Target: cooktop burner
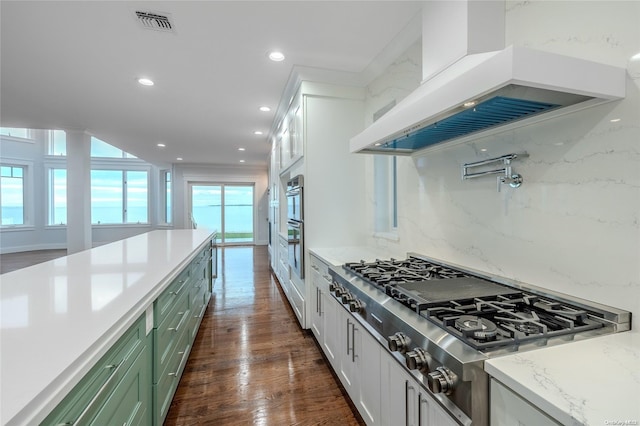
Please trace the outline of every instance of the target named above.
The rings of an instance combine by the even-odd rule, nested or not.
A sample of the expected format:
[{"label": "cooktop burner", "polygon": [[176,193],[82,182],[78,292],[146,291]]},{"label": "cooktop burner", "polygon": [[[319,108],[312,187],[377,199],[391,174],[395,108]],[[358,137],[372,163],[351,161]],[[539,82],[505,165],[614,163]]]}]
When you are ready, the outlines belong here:
[{"label": "cooktop burner", "polygon": [[344,268],[362,278],[404,305],[478,350],[486,350],[498,347],[512,346],[516,348],[522,343],[535,340],[543,344],[550,336],[571,335],[578,332],[600,328],[604,326],[601,322],[591,319],[588,312],[564,303],[560,303],[550,298],[543,298],[532,293],[474,276],[452,268],[414,257],[403,260],[378,260],[368,263],[364,261],[344,264]]},{"label": "cooktop burner", "polygon": [[458,278],[468,276],[459,271],[438,264],[414,257],[402,260],[391,259],[389,260],[377,260],[374,262],[365,262],[363,261],[344,264],[344,268],[351,271],[372,284],[380,286],[393,285],[403,283],[436,279]]},{"label": "cooktop burner", "polygon": [[478,350],[511,345],[516,347],[525,342],[536,340],[542,342],[551,337],[574,334],[578,332],[596,329],[605,326],[600,322],[591,319],[586,311],[539,297],[525,292],[521,293],[502,295],[455,300],[426,306],[418,313]]}]

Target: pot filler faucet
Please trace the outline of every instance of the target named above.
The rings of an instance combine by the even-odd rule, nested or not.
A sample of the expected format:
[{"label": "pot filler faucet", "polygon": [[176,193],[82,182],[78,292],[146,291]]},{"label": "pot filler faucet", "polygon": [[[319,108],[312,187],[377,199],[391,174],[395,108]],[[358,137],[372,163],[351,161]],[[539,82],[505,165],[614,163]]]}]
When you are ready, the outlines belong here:
[{"label": "pot filler faucet", "polygon": [[[509,184],[511,187],[516,188],[522,184],[524,178],[519,174],[512,172],[511,161],[520,158],[525,158],[529,156],[527,152],[504,155],[503,156],[471,163],[464,163],[463,168],[462,179],[464,180],[494,174],[501,174],[502,176],[497,176],[497,191],[500,192],[502,184]],[[473,173],[469,173],[468,168],[477,167],[489,164],[495,163],[497,162],[502,162],[504,166],[503,168],[482,171]]]}]

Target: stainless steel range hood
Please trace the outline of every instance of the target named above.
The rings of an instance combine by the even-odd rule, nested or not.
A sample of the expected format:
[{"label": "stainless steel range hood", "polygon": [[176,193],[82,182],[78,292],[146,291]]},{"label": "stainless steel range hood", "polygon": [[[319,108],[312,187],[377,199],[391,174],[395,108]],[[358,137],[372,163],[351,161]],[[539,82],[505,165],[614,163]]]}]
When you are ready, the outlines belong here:
[{"label": "stainless steel range hood", "polygon": [[351,139],[350,152],[386,153],[395,155],[408,154],[440,144],[488,135],[601,103],[625,97],[625,69],[581,59],[525,48],[511,46],[504,49],[482,53],[465,55],[422,83],[419,87],[373,124]]}]

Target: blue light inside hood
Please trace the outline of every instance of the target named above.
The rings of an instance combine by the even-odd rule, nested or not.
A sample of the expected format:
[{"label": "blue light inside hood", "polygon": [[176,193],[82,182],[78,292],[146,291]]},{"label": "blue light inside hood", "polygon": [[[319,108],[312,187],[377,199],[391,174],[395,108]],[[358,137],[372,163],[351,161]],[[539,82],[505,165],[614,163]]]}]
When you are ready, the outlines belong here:
[{"label": "blue light inside hood", "polygon": [[416,131],[400,137],[375,148],[380,151],[409,150],[416,150],[445,141],[467,135],[529,117],[562,106],[556,104],[498,96],[496,96],[481,103],[472,108],[467,109]]}]

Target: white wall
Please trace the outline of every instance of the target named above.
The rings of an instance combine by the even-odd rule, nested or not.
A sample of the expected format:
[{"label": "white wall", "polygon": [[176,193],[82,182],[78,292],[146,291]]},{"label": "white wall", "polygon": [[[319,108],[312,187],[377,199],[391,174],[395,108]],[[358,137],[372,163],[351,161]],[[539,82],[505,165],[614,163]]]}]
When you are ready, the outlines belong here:
[{"label": "white wall", "polygon": [[[399,241],[370,238],[370,243],[403,252],[413,251],[480,270],[628,310],[634,313],[633,328],[640,328],[640,63],[628,61],[632,55],[640,52],[640,2],[584,1],[520,1],[506,3],[506,43],[560,53],[624,67],[629,70],[626,99],[460,145],[413,157],[402,157],[399,162]],[[524,176],[524,184],[516,190],[505,185],[499,194],[493,177],[464,181],[460,179],[462,163],[526,150],[531,157],[513,164],[514,170]],[[369,87],[368,111],[374,111],[410,85],[420,73],[418,54],[410,49],[407,57],[393,65]],[[370,183],[366,191],[372,201],[373,189]],[[371,157],[367,173],[373,177]]]},{"label": "white wall", "polygon": [[[28,168],[25,185],[27,189],[25,204],[28,226],[12,228],[3,228],[0,232],[0,253],[6,253],[48,249],[63,249],[67,247],[67,233],[66,226],[47,226],[48,205],[47,182],[47,166],[65,167],[66,162],[64,158],[45,156],[46,150],[44,139],[44,131],[37,131],[34,143],[23,142],[10,138],[0,137],[0,149],[1,159],[3,163],[25,164]],[[149,211],[151,223],[146,225],[92,225],[92,246],[97,246],[153,230],[158,227],[158,218],[154,207],[159,196],[159,181],[160,171],[157,167],[144,163],[150,174],[150,198]]]},{"label": "white wall", "polygon": [[174,202],[173,210],[174,218],[174,227],[179,228],[186,228],[190,226],[188,218],[189,200],[189,184],[208,182],[220,184],[229,183],[239,183],[254,184],[254,232],[255,244],[264,245],[268,244],[268,197],[267,193],[268,183],[268,174],[266,168],[237,167],[232,166],[179,164],[174,166],[173,174]]}]

